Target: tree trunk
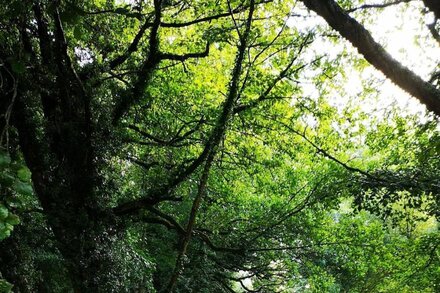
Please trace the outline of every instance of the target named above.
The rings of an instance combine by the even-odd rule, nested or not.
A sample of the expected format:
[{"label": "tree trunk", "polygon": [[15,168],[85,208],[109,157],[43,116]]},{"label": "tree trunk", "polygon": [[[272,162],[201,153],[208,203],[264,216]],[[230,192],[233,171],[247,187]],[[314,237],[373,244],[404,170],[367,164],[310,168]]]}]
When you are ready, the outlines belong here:
[{"label": "tree trunk", "polygon": [[[42,98],[45,111],[44,124],[33,106],[37,99],[36,92],[29,84],[18,83],[11,124],[18,130],[19,144],[27,165],[31,171],[35,193],[41,204],[43,212],[54,235],[60,252],[65,259],[72,283],[76,292],[93,292],[108,291],[108,287],[119,280],[109,272],[113,269],[114,260],[111,251],[112,243],[116,240],[117,236],[109,232],[112,227],[112,216],[103,212],[99,204],[99,197],[95,191],[97,180],[96,163],[93,159],[93,150],[89,128],[83,105],[84,98],[78,95],[69,87],[61,88],[65,83],[58,82],[51,92],[52,96],[42,92],[38,93]],[[13,79],[5,79],[11,84],[3,88],[10,88],[17,85]],[[12,93],[2,92],[4,97],[8,97]]]}]

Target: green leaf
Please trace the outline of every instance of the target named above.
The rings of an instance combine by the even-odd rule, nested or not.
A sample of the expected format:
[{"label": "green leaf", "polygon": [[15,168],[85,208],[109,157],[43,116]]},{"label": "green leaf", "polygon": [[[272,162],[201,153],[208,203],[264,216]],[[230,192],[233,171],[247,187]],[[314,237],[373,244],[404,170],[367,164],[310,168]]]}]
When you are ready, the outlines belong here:
[{"label": "green leaf", "polygon": [[8,6],[7,4],[8,9],[7,10],[7,15],[12,18],[18,17],[19,16],[25,11],[25,7],[23,2],[21,1],[12,1]]},{"label": "green leaf", "polygon": [[5,167],[9,165],[11,161],[11,159],[8,153],[4,151],[0,151],[0,167]]},{"label": "green leaf", "polygon": [[4,173],[0,173],[0,185],[5,188],[11,187],[15,181],[17,179],[8,172],[2,172]]},{"label": "green leaf", "polygon": [[7,293],[11,292],[11,291],[13,287],[14,286],[5,280],[4,279],[0,279],[0,293]]},{"label": "green leaf", "polygon": [[16,181],[13,187],[16,192],[22,195],[26,196],[30,196],[33,194],[33,190],[31,185],[29,184],[18,181]]},{"label": "green leaf", "polygon": [[0,228],[0,240],[2,240],[10,236],[11,232],[9,229],[4,230]]},{"label": "green leaf", "polygon": [[31,173],[29,169],[25,167],[23,167],[17,171],[17,175],[20,180],[26,182],[30,180],[31,178]]},{"label": "green leaf", "polygon": [[70,10],[63,11],[60,15],[62,22],[73,24],[77,23],[80,15],[77,10],[73,9],[68,9]]},{"label": "green leaf", "polygon": [[18,225],[20,222],[20,220],[18,216],[14,214],[12,214],[10,213],[6,219],[5,221],[9,224],[12,225]]},{"label": "green leaf", "polygon": [[0,204],[0,220],[3,220],[7,218],[9,213],[7,208],[2,204]]},{"label": "green leaf", "polygon": [[80,39],[82,36],[82,31],[81,27],[77,25],[76,27],[75,25],[75,28],[73,32],[74,36],[76,39]]}]

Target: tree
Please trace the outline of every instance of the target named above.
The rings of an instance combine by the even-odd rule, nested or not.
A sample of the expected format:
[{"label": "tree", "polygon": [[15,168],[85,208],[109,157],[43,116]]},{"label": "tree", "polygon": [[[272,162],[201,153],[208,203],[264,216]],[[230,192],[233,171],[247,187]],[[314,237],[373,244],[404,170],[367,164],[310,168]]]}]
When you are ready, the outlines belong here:
[{"label": "tree", "polygon": [[[438,167],[437,133],[435,116],[424,123],[402,117],[403,130],[416,129],[415,135],[390,137],[396,127],[376,132],[363,128],[356,133],[345,126],[345,120],[386,128],[387,123],[359,116],[360,111],[347,107],[342,114],[326,100],[328,77],[337,74],[345,63],[324,54],[310,57],[310,46],[327,31],[323,28],[305,31],[289,25],[287,16],[308,11],[285,1],[133,1],[129,3],[114,1],[9,1],[0,11],[0,73],[2,148],[0,163],[13,157],[17,166],[6,168],[3,174],[19,176],[11,181],[21,183],[10,190],[26,203],[23,207],[5,206],[6,199],[1,198],[0,212],[18,212],[23,222],[2,245],[0,259],[3,276],[20,291],[66,291],[84,292],[152,290],[234,292],[233,281],[246,291],[248,279],[254,288],[273,291],[285,288],[366,290],[370,288],[399,286],[377,280],[384,262],[391,265],[387,273],[399,280],[404,276],[393,273],[404,268],[408,262],[394,263],[388,254],[365,267],[354,268],[355,255],[362,255],[365,262],[378,250],[360,252],[358,234],[347,228],[354,223],[356,232],[367,221],[378,223],[367,232],[367,241],[384,243],[383,252],[391,254],[396,243],[408,251],[423,242],[420,237],[436,237],[420,232],[412,244],[411,236],[401,240],[403,232],[380,234],[380,219],[366,213],[338,224],[331,216],[342,200],[356,197],[357,206],[384,216],[393,212],[397,222],[408,215],[391,204],[406,198],[402,194],[418,199],[407,208],[423,217],[438,217]],[[397,84],[420,100],[436,115],[440,113],[438,87],[421,79],[384,52],[365,29],[333,1],[302,1],[307,7],[321,15],[371,63]],[[402,154],[390,153],[393,145],[403,146],[417,140],[415,152],[426,156],[396,163],[400,172],[386,167]],[[361,146],[355,140],[368,136],[381,158],[367,157],[349,163],[349,155]],[[317,99],[302,96],[301,79],[314,70],[316,74],[312,79],[321,93]],[[431,288],[439,281],[438,272],[420,276],[420,288]],[[431,269],[437,261],[432,258],[439,246],[420,252],[420,261],[428,259],[426,268]],[[351,283],[346,277],[351,274],[360,278],[369,274],[373,275],[371,283]],[[330,224],[341,230],[339,240],[324,229]],[[30,170],[34,194],[29,190],[27,173],[21,164],[22,159]],[[32,264],[16,270],[2,270],[21,263]],[[399,184],[409,178],[422,178],[411,184]],[[391,145],[381,145],[381,136],[386,136]],[[349,249],[347,261],[334,257],[343,255]],[[426,6],[436,12],[434,5],[426,0]],[[17,245],[22,253],[14,255]],[[353,7],[359,3],[345,1]],[[381,198],[379,204],[370,197]],[[421,226],[416,220],[411,227]]]}]

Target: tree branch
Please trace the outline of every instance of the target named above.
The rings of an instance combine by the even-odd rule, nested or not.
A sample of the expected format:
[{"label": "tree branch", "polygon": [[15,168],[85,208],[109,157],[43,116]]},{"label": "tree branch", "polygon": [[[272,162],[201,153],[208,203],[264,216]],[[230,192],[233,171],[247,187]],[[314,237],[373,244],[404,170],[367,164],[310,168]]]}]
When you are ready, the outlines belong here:
[{"label": "tree branch", "polygon": [[160,61],[158,52],[159,48],[159,42],[158,33],[160,25],[162,12],[162,0],[154,0],[155,14],[153,25],[150,32],[149,41],[149,53],[139,72],[137,80],[131,89],[126,92],[117,103],[113,111],[113,124],[116,124],[120,119],[130,108],[134,104],[139,100],[152,76],[154,70]]},{"label": "tree branch", "polygon": [[167,59],[168,60],[172,60],[184,62],[186,60],[192,58],[198,58],[207,57],[209,54],[209,43],[207,43],[204,51],[202,52],[193,53],[189,53],[181,55],[168,53],[159,53],[160,59],[163,60]]},{"label": "tree branch", "polygon": [[436,28],[436,26],[438,19],[436,18],[433,23],[427,24],[427,26],[433,37],[437,42],[440,47],[440,35]]},{"label": "tree branch", "polygon": [[173,291],[179,277],[183,266],[183,262],[196,220],[197,213],[200,205],[206,192],[208,178],[211,166],[216,154],[218,146],[226,131],[227,123],[232,114],[234,105],[236,101],[238,93],[238,87],[240,76],[242,72],[242,65],[250,32],[255,5],[255,1],[251,0],[250,5],[249,12],[244,33],[240,37],[240,42],[230,84],[228,95],[223,107],[223,111],[219,118],[215,128],[212,134],[212,138],[208,143],[209,147],[209,152],[200,181],[197,194],[193,202],[185,234],[181,240],[180,250],[176,259],[174,271],[166,288],[165,291],[170,293]]},{"label": "tree branch", "polygon": [[397,1],[387,2],[389,3],[367,4],[363,4],[363,5],[345,10],[347,13],[351,13],[358,10],[365,9],[374,8],[378,8],[380,9],[385,8],[403,3],[407,3],[415,0],[395,0]]},{"label": "tree branch", "polygon": [[37,24],[38,37],[39,41],[39,45],[43,64],[48,65],[50,62],[52,57],[51,48],[51,43],[48,32],[48,27],[47,22],[43,15],[39,1],[35,1],[33,8]]},{"label": "tree branch", "polygon": [[[242,5],[240,6],[235,8],[230,11],[217,14],[217,15],[208,16],[193,20],[185,22],[177,23],[164,23],[166,22],[161,23],[162,28],[163,27],[170,28],[177,28],[184,27],[204,22],[209,22],[209,21],[218,19],[230,16],[232,12],[232,14],[236,14],[245,11],[249,8],[249,5]],[[254,4],[257,5],[264,4],[273,2],[273,0],[265,0]]]},{"label": "tree branch", "polygon": [[146,29],[150,27],[151,25],[147,19],[141,27],[140,29],[127,49],[123,54],[110,61],[109,66],[110,69],[113,69],[125,62],[130,56],[133,53],[137,50],[139,42],[144,35]]},{"label": "tree branch", "polygon": [[[245,105],[241,105],[237,106],[234,110],[234,114],[239,113],[253,107],[257,106],[260,102],[273,99],[273,98],[269,97],[270,93],[277,84],[279,82],[290,74],[297,72],[305,68],[307,65],[302,65],[298,67],[291,73],[291,69],[298,57],[306,46],[310,44],[310,39],[311,35],[308,35],[299,46],[299,49],[296,55],[279,74],[279,75],[275,77],[273,81],[271,82],[263,93],[261,93],[259,97]],[[313,61],[314,62],[317,60]]]},{"label": "tree branch", "polygon": [[351,17],[333,0],[301,0],[307,7],[323,17],[332,28],[336,30],[345,38],[352,43],[365,58],[367,61],[379,70],[387,77],[397,85],[410,94],[415,97],[431,111],[437,115],[440,115],[440,91],[393,58],[380,44],[375,41],[371,35],[361,24]]},{"label": "tree branch", "polygon": [[329,152],[322,148],[317,145],[304,134],[285,123],[278,121],[279,123],[293,133],[301,137],[316,149],[318,153],[322,154],[325,157],[335,162],[345,168],[346,170],[364,175],[366,177],[379,182],[388,182],[384,179],[380,178],[374,176],[366,171],[348,165],[348,164],[341,161],[329,153]]}]

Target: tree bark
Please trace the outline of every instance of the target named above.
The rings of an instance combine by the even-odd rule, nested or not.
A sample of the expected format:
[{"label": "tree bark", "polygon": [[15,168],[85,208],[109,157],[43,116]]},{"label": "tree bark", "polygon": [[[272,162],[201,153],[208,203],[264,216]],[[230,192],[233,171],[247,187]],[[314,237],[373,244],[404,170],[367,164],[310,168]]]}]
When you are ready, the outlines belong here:
[{"label": "tree bark", "polygon": [[[86,200],[92,202],[93,190],[91,168],[83,165],[85,150],[81,149],[81,145],[84,146],[84,142],[78,141],[72,144],[69,150],[64,142],[52,143],[52,147],[56,146],[67,151],[63,161],[56,160],[57,155],[51,148],[35,138],[38,131],[36,126],[32,122],[34,118],[28,111],[28,107],[21,96],[16,102],[14,109],[14,125],[18,130],[21,149],[27,165],[31,171],[35,191],[43,208],[45,215],[58,243],[58,247],[66,262],[72,282],[77,292],[87,292],[92,289],[97,289],[96,284],[92,281],[99,270],[94,268],[96,264],[90,263],[98,244],[93,238],[97,236],[95,229],[98,224],[93,217],[93,210]],[[70,152],[78,152],[76,156],[77,164],[73,163],[72,158],[68,158]]]},{"label": "tree bark", "polygon": [[[0,95],[6,100],[11,101],[11,94],[16,94],[10,123],[17,129],[20,148],[26,163],[32,173],[32,180],[35,193],[43,209],[43,213],[56,239],[58,248],[66,262],[66,266],[75,292],[101,292],[119,280],[109,272],[114,264],[111,252],[112,245],[116,236],[108,231],[112,228],[111,214],[102,213],[99,207],[99,196],[95,191],[97,180],[96,163],[93,158],[94,151],[91,140],[89,120],[84,105],[85,98],[78,90],[74,77],[58,69],[55,81],[48,86],[38,82],[44,78],[33,72],[18,74],[13,78],[14,73],[10,64],[5,61],[2,73],[4,77]],[[45,109],[43,119],[35,107],[40,99]],[[1,60],[8,60],[8,53],[0,49]],[[25,83],[20,80],[32,80],[32,83]],[[48,76],[55,73],[45,70]],[[16,87],[15,93],[8,90]]]}]

